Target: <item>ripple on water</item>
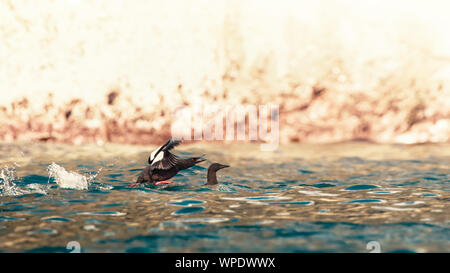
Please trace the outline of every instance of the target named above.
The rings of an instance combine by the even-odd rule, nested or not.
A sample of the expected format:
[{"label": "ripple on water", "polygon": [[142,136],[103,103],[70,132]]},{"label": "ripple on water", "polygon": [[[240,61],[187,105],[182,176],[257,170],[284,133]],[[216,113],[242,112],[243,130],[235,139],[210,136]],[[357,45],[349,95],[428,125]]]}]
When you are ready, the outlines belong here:
[{"label": "ripple on water", "polygon": [[57,216],[51,216],[49,217],[45,217],[41,218],[41,221],[58,222],[67,222],[72,221],[71,219]]},{"label": "ripple on water", "polygon": [[114,207],[123,206],[126,204],[124,203],[111,203],[109,204],[105,204],[100,206],[100,208],[105,208]]},{"label": "ripple on water", "polygon": [[340,203],[381,203],[385,202],[384,200],[374,199],[358,199],[360,200],[355,200],[343,201]]},{"label": "ripple on water", "polygon": [[108,221],[107,221],[96,219],[87,219],[86,218],[85,223],[90,224],[94,224],[101,225],[99,224],[107,225],[111,225],[115,223]]},{"label": "ripple on water", "polygon": [[38,184],[47,184],[49,179],[50,178],[46,176],[36,175],[30,175],[22,177],[23,182],[27,184],[37,183]]},{"label": "ripple on water", "polygon": [[401,191],[377,191],[373,192],[368,192],[371,194],[391,194],[398,193]]},{"label": "ripple on water", "polygon": [[25,220],[24,218],[13,217],[5,216],[0,216],[0,222],[14,221],[18,221]]},{"label": "ripple on water", "polygon": [[298,192],[306,195],[315,196],[325,196],[323,197],[327,196],[330,197],[334,196],[338,196],[338,194],[328,193],[324,193],[320,191],[303,190],[299,190]]},{"label": "ripple on water", "polygon": [[372,206],[373,210],[374,209],[385,211],[417,211],[417,209],[413,208],[400,208],[384,206]]},{"label": "ripple on water", "polygon": [[20,202],[2,202],[1,204],[0,202],[0,206],[6,206],[20,204]]},{"label": "ripple on water", "polygon": [[345,190],[350,191],[361,190],[365,190],[379,188],[379,186],[367,184],[363,184],[359,185],[355,185],[345,188]]},{"label": "ripple on water", "polygon": [[336,186],[335,184],[327,183],[319,183],[317,184],[310,185],[308,186],[319,188],[331,187],[335,187]]},{"label": "ripple on water", "polygon": [[58,232],[57,230],[53,229],[41,229],[39,230],[31,231],[27,232],[28,235],[39,234],[57,234]]},{"label": "ripple on water", "polygon": [[422,197],[436,197],[440,195],[437,194],[423,194]]},{"label": "ripple on water", "polygon": [[67,247],[61,247],[43,246],[45,247],[40,247],[25,251],[25,253],[67,253],[70,251],[65,248]]},{"label": "ripple on water", "polygon": [[312,201],[294,201],[292,202],[269,202],[266,204],[273,205],[312,205],[315,203]]},{"label": "ripple on water", "polygon": [[394,186],[412,186],[420,183],[420,181],[410,181],[406,182],[397,184],[391,184]]},{"label": "ripple on water", "polygon": [[402,202],[394,204],[396,206],[410,206],[422,204],[426,203],[423,201],[404,201],[406,202]]},{"label": "ripple on water", "polygon": [[179,222],[190,223],[201,222],[213,224],[214,223],[219,223],[229,221],[229,218],[186,218],[178,220]]},{"label": "ripple on water", "polygon": [[314,172],[314,171],[303,169],[298,170],[299,173],[304,174],[313,174]]},{"label": "ripple on water", "polygon": [[233,184],[233,186],[246,189],[252,189],[252,187],[240,184]]},{"label": "ripple on water", "polygon": [[78,212],[74,214],[81,215],[88,215],[105,216],[123,216],[127,214],[122,212],[107,211],[104,211],[100,212]]},{"label": "ripple on water", "polygon": [[191,180],[187,177],[175,177],[173,180],[173,182],[181,182],[181,183],[185,182],[189,182]]},{"label": "ripple on water", "polygon": [[202,187],[194,189],[195,192],[202,192],[209,191],[213,191],[213,189],[206,187]]},{"label": "ripple on water", "polygon": [[54,209],[34,209],[36,210],[27,211],[27,213],[37,214],[44,213],[48,213],[54,211]]},{"label": "ripple on water", "polygon": [[442,179],[439,177],[430,176],[426,176],[422,178],[425,180],[432,181],[438,181]]},{"label": "ripple on water", "polygon": [[172,185],[175,183],[172,183],[172,184],[156,186],[151,185],[151,187],[155,187],[155,192],[168,191],[173,191],[175,192],[180,191],[184,191],[184,190],[189,188],[190,187],[186,184],[180,185]]},{"label": "ripple on water", "polygon": [[195,165],[191,168],[194,170],[198,170],[202,171],[208,169],[204,167],[199,165]]},{"label": "ripple on water", "polygon": [[123,176],[123,174],[121,173],[117,173],[119,174],[108,174],[107,177],[111,178],[115,178]]},{"label": "ripple on water", "polygon": [[3,211],[7,211],[14,212],[19,211],[30,210],[38,207],[34,205],[21,204],[17,204],[19,205],[9,206],[1,210]]},{"label": "ripple on water", "polygon": [[129,248],[125,250],[125,253],[148,253],[152,252],[152,250],[144,247],[131,247],[133,248]]},{"label": "ripple on water", "polygon": [[88,199],[75,199],[73,200],[69,200],[66,202],[71,203],[90,203],[95,201],[96,200]]},{"label": "ripple on water", "polygon": [[201,207],[186,207],[178,210],[172,213],[172,215],[177,215],[192,214],[200,212],[204,210],[206,208],[199,206]]},{"label": "ripple on water", "polygon": [[184,206],[189,206],[203,204],[205,203],[205,201],[197,200],[180,200],[182,201],[177,201],[168,203],[169,205]]},{"label": "ripple on water", "polygon": [[273,196],[258,196],[240,197],[222,197],[220,198],[224,200],[241,201],[248,201],[267,200],[281,200],[292,199],[291,197],[279,196],[275,196],[271,195]]}]

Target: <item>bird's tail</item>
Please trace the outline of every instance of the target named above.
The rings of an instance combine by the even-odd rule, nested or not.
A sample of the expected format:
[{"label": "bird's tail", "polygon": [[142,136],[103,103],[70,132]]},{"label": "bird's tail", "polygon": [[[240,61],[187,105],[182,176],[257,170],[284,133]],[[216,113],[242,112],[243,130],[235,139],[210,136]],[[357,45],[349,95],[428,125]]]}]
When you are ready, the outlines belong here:
[{"label": "bird's tail", "polygon": [[179,170],[183,170],[191,167],[206,160],[206,159],[202,157],[205,155],[203,155],[199,157],[193,157],[186,159],[184,159],[180,160],[178,165],[179,169]]}]

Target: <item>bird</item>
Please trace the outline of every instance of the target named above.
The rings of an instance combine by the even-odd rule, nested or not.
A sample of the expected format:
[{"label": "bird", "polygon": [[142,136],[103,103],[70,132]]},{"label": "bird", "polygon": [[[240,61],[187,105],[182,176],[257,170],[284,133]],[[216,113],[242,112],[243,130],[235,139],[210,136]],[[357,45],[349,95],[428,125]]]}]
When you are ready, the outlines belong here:
[{"label": "bird", "polygon": [[216,172],[221,169],[226,168],[231,166],[221,164],[219,163],[214,163],[209,166],[207,176],[207,183],[204,185],[214,185],[218,184],[218,182],[216,176]]},{"label": "bird", "polygon": [[168,184],[173,183],[167,179],[169,179],[176,175],[179,171],[187,169],[207,159],[200,157],[195,157],[184,159],[172,154],[170,151],[181,143],[181,140],[173,139],[169,139],[165,144],[159,147],[151,153],[148,159],[149,164],[139,175],[136,182],[129,185],[132,187],[145,183],[150,183],[155,185]]}]

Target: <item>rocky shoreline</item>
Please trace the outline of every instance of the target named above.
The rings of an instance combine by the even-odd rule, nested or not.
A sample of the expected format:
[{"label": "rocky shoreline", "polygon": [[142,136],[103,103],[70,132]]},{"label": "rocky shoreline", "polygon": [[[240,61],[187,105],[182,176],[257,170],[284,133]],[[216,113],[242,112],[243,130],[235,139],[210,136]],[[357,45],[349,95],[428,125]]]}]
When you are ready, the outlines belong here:
[{"label": "rocky shoreline", "polygon": [[[402,101],[395,104],[369,98],[363,94],[347,94],[346,98],[337,97],[325,88],[312,87],[310,93],[310,97],[305,99],[293,94],[279,94],[269,102],[279,102],[279,127],[280,143],[300,142],[313,143],[323,143],[362,140],[378,143],[402,143],[406,144],[423,143],[441,143],[450,142],[450,115],[445,108],[436,109],[419,104],[401,108]],[[139,105],[134,105],[123,95],[116,91],[105,94],[103,105],[92,105],[78,98],[61,104],[53,103],[51,94],[39,112],[35,112],[29,107],[34,98],[24,98],[9,105],[0,107],[0,140],[9,142],[20,141],[56,142],[76,144],[91,143],[150,144],[158,144],[171,136],[171,127],[174,117],[170,112],[175,110],[171,104],[163,104],[146,111]],[[217,102],[213,97],[204,96],[211,103]],[[242,103],[250,104],[247,99],[242,98]],[[256,105],[262,101],[249,101]],[[440,104],[437,100],[435,107]]]}]

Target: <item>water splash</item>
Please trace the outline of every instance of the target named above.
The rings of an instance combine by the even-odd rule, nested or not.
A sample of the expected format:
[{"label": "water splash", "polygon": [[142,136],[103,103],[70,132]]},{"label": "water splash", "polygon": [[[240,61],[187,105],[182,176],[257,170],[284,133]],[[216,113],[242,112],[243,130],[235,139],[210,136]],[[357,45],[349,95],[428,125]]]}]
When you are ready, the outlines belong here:
[{"label": "water splash", "polygon": [[222,191],[229,192],[233,191],[233,189],[226,185],[220,184],[216,186],[216,190],[218,191]]},{"label": "water splash", "polygon": [[27,192],[19,188],[14,182],[17,179],[16,174],[16,168],[14,167],[5,166],[5,167],[1,169],[0,178],[0,189],[2,193],[0,195],[7,196],[16,196],[21,195],[27,193]]},{"label": "water splash", "polygon": [[27,188],[31,191],[29,192],[40,194],[46,195],[48,192],[50,188],[50,186],[48,185],[42,185],[37,183],[33,183],[28,185],[27,184]]},{"label": "water splash", "polygon": [[68,171],[63,167],[53,162],[53,163],[48,166],[47,170],[49,174],[49,178],[54,178],[59,187],[64,188],[74,189],[81,190],[87,190],[89,187],[89,185],[98,174],[101,170],[101,169],[96,173],[94,175],[86,176],[72,171]]},{"label": "water splash", "polygon": [[90,182],[94,180],[100,173],[102,170],[102,168],[99,168],[99,170],[93,174],[87,177],[88,182]]}]

